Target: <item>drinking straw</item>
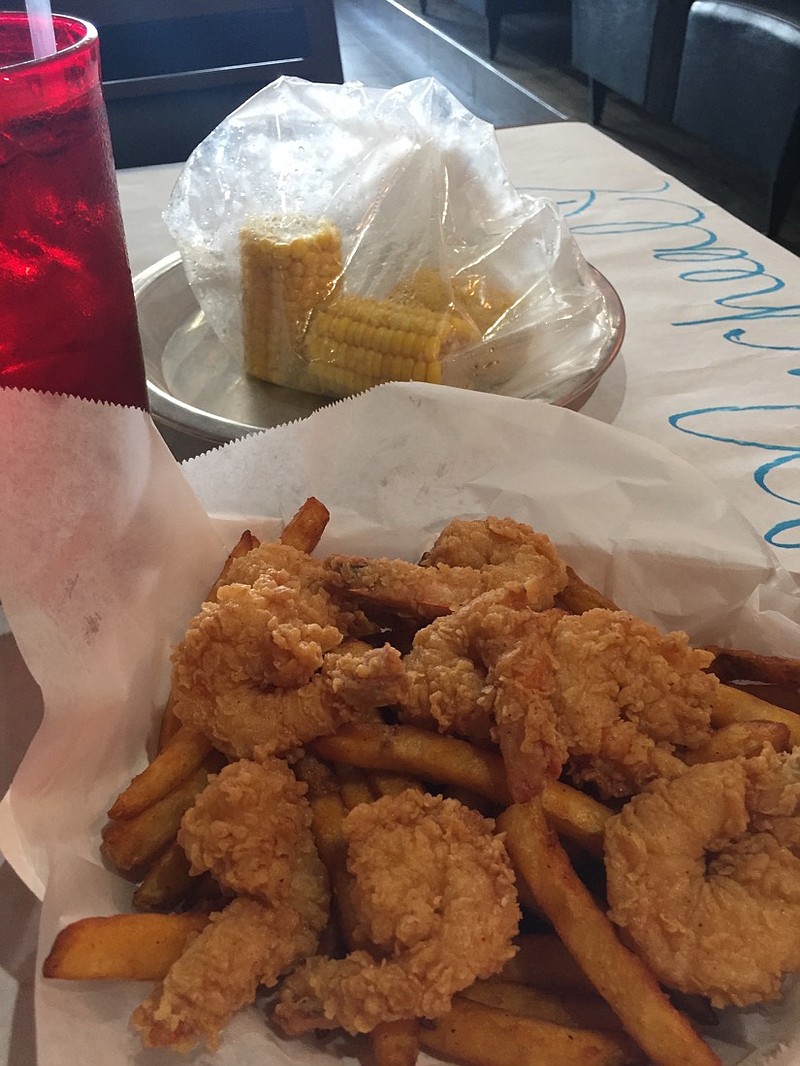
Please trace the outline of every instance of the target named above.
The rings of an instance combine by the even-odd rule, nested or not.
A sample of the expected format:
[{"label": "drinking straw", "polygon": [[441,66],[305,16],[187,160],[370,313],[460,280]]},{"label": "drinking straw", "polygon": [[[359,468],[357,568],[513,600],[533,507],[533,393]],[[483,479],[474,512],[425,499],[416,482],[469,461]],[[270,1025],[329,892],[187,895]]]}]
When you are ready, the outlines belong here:
[{"label": "drinking straw", "polygon": [[56,52],[55,38],[50,0],[26,0],[26,6],[33,49],[34,58],[38,59],[52,54]]}]

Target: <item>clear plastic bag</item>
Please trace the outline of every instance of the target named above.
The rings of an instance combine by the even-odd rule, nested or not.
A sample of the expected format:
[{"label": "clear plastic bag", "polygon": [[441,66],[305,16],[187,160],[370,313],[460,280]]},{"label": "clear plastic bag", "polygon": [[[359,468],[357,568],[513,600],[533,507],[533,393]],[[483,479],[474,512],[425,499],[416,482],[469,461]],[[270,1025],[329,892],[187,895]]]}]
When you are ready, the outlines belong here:
[{"label": "clear plastic bag", "polygon": [[416,379],[521,396],[540,396],[560,374],[583,374],[598,359],[597,324],[603,313],[603,295],[554,204],[518,193],[508,178],[491,125],[473,116],[435,78],[414,81],[390,90],[369,89],[360,84],[324,85],[282,77],[250,99],[215,129],[188,159],[164,217],[181,253],[190,287],[222,344],[241,359],[248,372],[269,381],[331,396],[349,395],[379,381]]}]

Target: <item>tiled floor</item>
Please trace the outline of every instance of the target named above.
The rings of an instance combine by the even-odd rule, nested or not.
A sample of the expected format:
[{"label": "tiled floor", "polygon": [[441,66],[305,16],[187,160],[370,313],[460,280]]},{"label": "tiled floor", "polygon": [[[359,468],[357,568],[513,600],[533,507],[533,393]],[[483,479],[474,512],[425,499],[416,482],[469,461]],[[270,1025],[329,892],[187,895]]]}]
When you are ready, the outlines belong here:
[{"label": "tiled floor", "polygon": [[[470,6],[451,0],[427,0],[427,15],[423,17],[417,0],[356,0],[335,0],[345,78],[385,88],[424,74],[436,74],[474,111],[498,126],[520,124],[515,107],[527,105],[513,94],[513,86],[533,95],[570,120],[588,121],[588,91],[583,77],[570,66],[570,5],[563,0],[543,0],[540,13],[504,17],[496,60],[489,62],[486,20]],[[610,93],[604,115],[604,132],[755,227],[762,228],[766,190],[758,176],[732,160],[723,160],[717,151]],[[425,64],[441,60],[441,50],[432,56],[420,47],[418,18],[458,46],[458,57],[441,69]],[[798,195],[781,230],[780,242],[800,255],[800,199]],[[500,97],[488,88],[492,77],[499,77],[504,91]],[[469,55],[470,74],[464,74],[465,51]],[[414,17],[398,18],[398,6]],[[448,75],[457,76],[458,84],[448,83]]]}]

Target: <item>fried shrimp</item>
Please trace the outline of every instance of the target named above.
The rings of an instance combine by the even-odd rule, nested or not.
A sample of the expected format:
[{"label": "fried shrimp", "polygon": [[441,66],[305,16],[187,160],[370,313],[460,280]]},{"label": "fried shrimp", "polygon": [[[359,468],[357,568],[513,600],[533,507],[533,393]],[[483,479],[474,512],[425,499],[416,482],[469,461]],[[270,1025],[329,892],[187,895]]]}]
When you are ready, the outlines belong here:
[{"label": "fried shrimp", "polygon": [[558,777],[568,753],[555,728],[550,699],[554,684],[554,663],[548,639],[563,612],[553,609],[542,612],[531,611],[523,588],[511,585],[482,595],[419,631],[405,660],[408,694],[401,704],[400,717],[404,722],[431,727],[481,743],[498,742],[505,761],[510,790],[516,801],[524,802],[539,792],[546,779]]},{"label": "fried shrimp", "polygon": [[745,1006],[778,997],[782,975],[800,970],[800,748],[792,754],[777,754],[767,746],[760,756],[692,766],[675,779],[655,781],[610,821],[605,834],[605,858],[611,919],[621,928],[662,983],[680,991],[708,996],[714,1006]]},{"label": "fried shrimp", "polygon": [[419,564],[393,559],[372,559],[339,555],[326,560],[327,567],[342,580],[348,589],[366,601],[429,620],[446,613],[489,590],[513,583],[523,587],[530,606],[539,609],[552,606],[555,597],[567,584],[567,569],[548,537],[513,519],[490,517],[479,521],[454,520],[441,533]]},{"label": "fried shrimp", "polygon": [[[184,723],[207,735],[218,749],[230,757],[262,759],[267,756],[288,754],[312,739],[333,733],[342,723],[354,720],[379,707],[394,704],[405,690],[405,677],[400,653],[388,644],[373,649],[357,641],[347,641],[340,647],[323,655],[320,668],[307,683],[291,688],[265,686],[250,678],[239,678],[235,657],[230,674],[212,673],[206,688],[194,680],[194,688],[183,688],[176,712]],[[192,676],[184,660],[183,667],[191,684]]]},{"label": "fried shrimp", "polygon": [[[345,638],[340,610],[317,579],[321,570],[316,565],[314,582],[305,583],[294,573],[274,569],[255,573],[257,548],[231,564],[232,573],[241,565],[253,584],[234,582],[219,587],[216,600],[205,603],[173,655],[173,709],[177,719],[208,736],[227,756],[252,757],[257,749],[264,755],[283,754],[314,737],[332,732],[339,723],[353,717],[356,708],[346,701],[349,690],[339,679],[357,666],[355,648],[363,651],[362,674],[368,667],[374,683],[358,691],[359,707],[372,696],[381,702],[376,679],[383,676],[387,690],[400,678],[399,654],[388,648],[374,650],[353,641],[340,648]],[[270,552],[300,558],[303,554],[282,545],[268,545]],[[393,691],[385,697],[393,703]]]},{"label": "fried shrimp", "polygon": [[355,940],[373,944],[377,958],[361,949],[340,960],[317,955],[307,961],[284,981],[273,1016],[289,1035],[318,1028],[342,1027],[351,1033],[369,1032],[382,1022],[419,1017],[435,1018],[448,1010],[453,995],[479,978],[494,975],[515,952],[512,942],[520,918],[513,873],[501,838],[493,834],[493,823],[456,801],[410,790],[353,808],[344,822],[349,868],[354,878],[354,902],[359,921]]},{"label": "fried shrimp", "polygon": [[291,965],[316,951],[319,935],[329,916],[329,892],[326,871],[317,854],[311,833],[311,812],[305,797],[306,788],[280,759],[271,759],[259,764],[243,760],[226,766],[210,783],[184,817],[179,838],[190,860],[193,874],[209,870],[223,887],[241,894],[215,915],[170,969],[165,979],[133,1014],[132,1021],[146,1046],[189,1051],[200,1039],[216,1050],[222,1029],[240,1008],[254,1001],[258,985],[272,986]]},{"label": "fried shrimp", "polygon": [[596,608],[577,616],[565,615],[555,627],[551,645],[556,664],[556,686],[552,701],[558,730],[569,752],[568,770],[575,783],[592,782],[606,798],[631,795],[653,778],[674,776],[685,768],[680,755],[701,745],[711,733],[711,715],[718,693],[718,680],[705,672],[710,653],[690,647],[685,632],[660,633],[656,628],[626,612]]},{"label": "fried shrimp", "polygon": [[630,795],[656,776],[673,776],[685,768],[680,755],[699,747],[711,734],[711,717],[719,681],[704,672],[709,653],[691,649],[684,633],[661,635],[655,628],[625,612],[596,608],[574,617],[556,609],[533,611],[521,590],[510,585],[477,598],[419,631],[405,660],[409,691],[400,711],[403,721],[461,735],[480,743],[490,739],[500,744],[514,801],[523,803],[539,792],[546,779],[558,777],[565,766],[575,782],[592,782],[606,798]]}]

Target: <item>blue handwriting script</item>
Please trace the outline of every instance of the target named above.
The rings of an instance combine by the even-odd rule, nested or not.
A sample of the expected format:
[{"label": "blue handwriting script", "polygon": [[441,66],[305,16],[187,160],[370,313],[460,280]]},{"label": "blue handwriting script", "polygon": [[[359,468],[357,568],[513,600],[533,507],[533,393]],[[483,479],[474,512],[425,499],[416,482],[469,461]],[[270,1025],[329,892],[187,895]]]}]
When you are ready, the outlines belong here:
[{"label": "blue handwriting script", "polygon": [[[710,285],[708,312],[669,323],[675,328],[719,326],[722,339],[735,346],[761,352],[785,353],[800,352],[800,344],[771,344],[758,337],[758,326],[767,321],[800,319],[800,304],[785,301],[786,282],[745,249],[724,245],[701,208],[667,196],[672,182],[666,180],[650,189],[569,189],[520,185],[520,191],[532,195],[547,195],[555,200],[575,235],[611,236],[641,232],[668,232],[673,243],[677,234],[680,244],[660,248],[655,242],[650,252],[656,261],[680,266],[677,277],[686,283]],[[787,469],[800,461],[800,404],[721,405],[677,412],[667,418],[672,428],[695,437],[755,451],[752,479],[759,490],[788,506],[791,516],[762,531],[763,538],[774,547],[800,550],[800,475]],[[592,209],[610,197],[614,203],[659,205],[658,217],[592,220]],[[766,440],[745,432],[754,415],[759,414],[762,438],[765,416],[782,424],[790,416],[793,429],[790,440]],[[776,487],[787,480],[787,470],[797,488],[790,491]],[[791,378],[800,376],[800,366],[780,370]],[[729,431],[708,428],[710,423],[718,424],[720,415]],[[759,461],[764,451],[775,453],[767,462]],[[800,328],[795,328],[792,337],[800,342]],[[762,375],[770,369],[768,363],[758,367]]]}]

